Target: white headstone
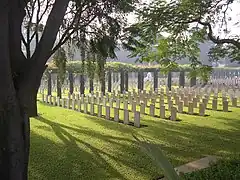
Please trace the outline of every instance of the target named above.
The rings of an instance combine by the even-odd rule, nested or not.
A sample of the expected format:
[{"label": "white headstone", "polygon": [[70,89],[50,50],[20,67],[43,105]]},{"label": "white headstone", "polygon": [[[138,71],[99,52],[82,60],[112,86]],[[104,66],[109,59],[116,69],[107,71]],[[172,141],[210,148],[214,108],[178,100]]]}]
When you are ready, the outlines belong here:
[{"label": "white headstone", "polygon": [[175,107],[171,107],[171,115],[170,120],[174,120],[173,121],[177,120],[177,108]]},{"label": "white headstone", "polygon": [[181,113],[183,112],[183,101],[179,101],[178,106],[178,112]]},{"label": "white headstone", "polygon": [[81,99],[77,100],[78,104],[78,110],[80,113],[81,109],[81,100],[79,100]]},{"label": "white headstone", "polygon": [[150,104],[150,116],[155,116],[155,105],[154,104]]},{"label": "white headstone", "polygon": [[126,99],[124,102],[124,109],[128,109],[128,101]]},{"label": "white headstone", "polygon": [[139,111],[135,111],[134,114],[134,126],[139,128],[140,126],[140,112]]},{"label": "white headstone", "polygon": [[106,119],[109,120],[110,120],[110,107],[108,106],[105,107],[106,113]]},{"label": "white headstone", "polygon": [[70,101],[71,100],[67,99],[67,109],[70,109]]},{"label": "white headstone", "polygon": [[88,114],[86,113],[88,113],[88,103],[86,102],[84,102],[84,113]]},{"label": "white headstone", "polygon": [[145,114],[145,105],[146,104],[142,103],[141,102],[140,109],[141,114]]},{"label": "white headstone", "polygon": [[65,108],[65,99],[63,99],[65,98],[61,99],[62,103],[62,107]]},{"label": "white headstone", "polygon": [[238,98],[234,97],[232,99],[232,105],[233,107],[237,107],[237,99]]},{"label": "white headstone", "polygon": [[171,99],[168,103],[168,111],[171,111],[171,109],[173,105],[173,101]]},{"label": "white headstone", "polygon": [[223,111],[226,112],[228,112],[228,101],[223,101],[222,103],[223,107]]},{"label": "white headstone", "polygon": [[42,102],[45,102],[45,97],[43,93],[42,96]]},{"label": "white headstone", "polygon": [[205,116],[205,105],[202,103],[200,103],[199,106],[199,115],[201,116]]},{"label": "white headstone", "polygon": [[100,103],[98,106],[98,117],[102,117],[102,105]]},{"label": "white headstone", "polygon": [[124,124],[129,124],[129,110],[126,110],[125,108],[124,113]]},{"label": "white headstone", "polygon": [[136,111],[136,101],[133,101],[132,104],[132,110],[131,108],[132,112],[134,112]]},{"label": "white headstone", "polygon": [[75,104],[76,100],[74,99],[72,99],[72,110],[75,110]]},{"label": "white headstone", "polygon": [[188,114],[192,115],[194,112],[193,102],[189,102],[188,107]]},{"label": "white headstone", "polygon": [[115,122],[119,122],[119,109],[118,108],[114,108],[114,120]]},{"label": "white headstone", "polygon": [[160,106],[160,118],[165,119],[165,106]]},{"label": "white headstone", "polygon": [[92,102],[90,105],[90,114],[93,115],[94,115],[94,104]]},{"label": "white headstone", "polygon": [[52,104],[52,96],[50,94],[48,100],[49,98],[49,104],[53,105]]},{"label": "white headstone", "polygon": [[212,110],[217,111],[218,100],[215,98],[212,100]]},{"label": "white headstone", "polygon": [[60,97],[57,97],[57,106],[60,106]]}]

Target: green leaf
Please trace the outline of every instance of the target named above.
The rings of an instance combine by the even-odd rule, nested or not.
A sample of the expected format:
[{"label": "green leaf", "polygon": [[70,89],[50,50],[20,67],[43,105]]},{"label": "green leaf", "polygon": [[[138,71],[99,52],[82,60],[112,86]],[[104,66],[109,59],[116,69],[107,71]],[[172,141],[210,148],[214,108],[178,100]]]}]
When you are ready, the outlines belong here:
[{"label": "green leaf", "polygon": [[161,168],[163,170],[164,174],[168,179],[169,180],[179,180],[180,178],[177,174],[170,162],[167,159],[162,152],[156,145],[152,144],[146,140],[145,140],[142,136],[141,141],[137,136],[133,135],[134,138],[140,146],[143,151],[144,152],[155,162],[157,166]]}]

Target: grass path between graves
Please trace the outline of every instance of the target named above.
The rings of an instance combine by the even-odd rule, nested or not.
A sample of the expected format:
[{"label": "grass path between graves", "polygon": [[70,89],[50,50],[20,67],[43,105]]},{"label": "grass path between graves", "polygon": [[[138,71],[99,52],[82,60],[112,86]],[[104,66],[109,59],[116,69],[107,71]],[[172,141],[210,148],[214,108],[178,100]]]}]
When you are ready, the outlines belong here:
[{"label": "grass path between graves", "polygon": [[159,145],[172,163],[176,166],[198,159],[206,155],[215,155],[227,158],[239,152],[240,142],[240,108],[230,108],[231,112],[226,113],[222,112],[206,111],[209,116],[205,117],[178,114],[179,122],[173,122],[148,116],[141,116],[141,123],[147,126],[141,128],[137,128],[109,121],[67,109],[45,105],[38,103],[40,117],[31,119],[31,145],[29,175],[30,180],[86,180],[104,180],[108,179],[133,180],[149,180],[159,176],[162,172],[157,172],[156,166],[140,149],[133,140],[132,133],[138,134],[148,139],[153,143]]}]

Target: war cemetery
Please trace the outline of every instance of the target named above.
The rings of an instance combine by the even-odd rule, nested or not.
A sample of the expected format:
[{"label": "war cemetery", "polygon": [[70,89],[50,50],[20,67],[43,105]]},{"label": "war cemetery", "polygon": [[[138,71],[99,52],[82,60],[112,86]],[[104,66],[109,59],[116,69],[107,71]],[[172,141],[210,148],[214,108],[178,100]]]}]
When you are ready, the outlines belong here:
[{"label": "war cemetery", "polygon": [[240,16],[239,11],[240,1],[234,0],[100,0],[0,0],[0,168],[0,180],[240,180],[240,29]]},{"label": "war cemetery", "polygon": [[[219,161],[223,158],[234,157],[238,151],[239,143],[239,117],[240,99],[238,68],[226,69],[214,69],[208,83],[204,85],[197,77],[188,78],[188,68],[181,68],[174,71],[162,74],[156,66],[150,67],[132,66],[122,63],[115,63],[115,69],[111,68],[112,63],[108,63],[102,83],[96,75],[93,79],[76,72],[67,72],[65,82],[59,86],[58,75],[53,68],[47,69],[41,83],[38,93],[38,104],[41,116],[32,120],[33,146],[38,146],[32,150],[41,159],[48,159],[51,163],[46,166],[44,162],[39,164],[33,160],[35,165],[44,171],[44,175],[50,177],[56,177],[55,171],[49,171],[48,168],[56,168],[60,171],[58,179],[70,177],[74,180],[83,175],[86,179],[157,179],[164,176],[154,163],[135,142],[134,136],[143,137],[160,147],[170,161],[184,173],[198,170],[207,167],[213,162]],[[42,147],[46,153],[39,154]],[[39,142],[48,141],[44,146]],[[190,161],[194,165],[188,165]],[[44,137],[39,138],[39,134]],[[233,168],[231,172],[237,170]]]}]

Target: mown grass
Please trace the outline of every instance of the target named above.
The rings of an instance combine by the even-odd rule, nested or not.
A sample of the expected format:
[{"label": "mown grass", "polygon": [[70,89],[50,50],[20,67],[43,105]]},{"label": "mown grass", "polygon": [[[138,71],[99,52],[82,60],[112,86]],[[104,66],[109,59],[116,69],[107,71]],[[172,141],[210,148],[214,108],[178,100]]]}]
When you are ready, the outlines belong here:
[{"label": "mown grass", "polygon": [[[132,180],[137,179],[146,180],[153,179],[160,176],[162,172],[158,172],[154,163],[139,148],[133,140],[132,133],[143,136],[161,148],[174,166],[177,166],[202,157],[205,155],[214,155],[219,156],[225,159],[239,152],[240,142],[240,108],[230,108],[231,112],[226,113],[218,111],[205,111],[210,116],[204,117],[181,114],[177,115],[181,122],[173,122],[145,115],[141,117],[142,128],[137,128],[95,117],[74,111],[65,109],[58,107],[49,106],[39,103],[39,118],[31,118],[31,148],[29,174],[30,180],[47,179],[51,180],[54,179],[60,180],[99,179],[127,179]],[[124,117],[121,113],[119,117]]]},{"label": "mown grass", "polygon": [[220,160],[217,164],[213,165],[208,168],[198,171],[186,174],[182,176],[182,179],[187,180],[213,180],[211,179],[218,180],[239,180],[240,178],[240,156],[236,156],[238,157],[233,157],[228,160]]}]

